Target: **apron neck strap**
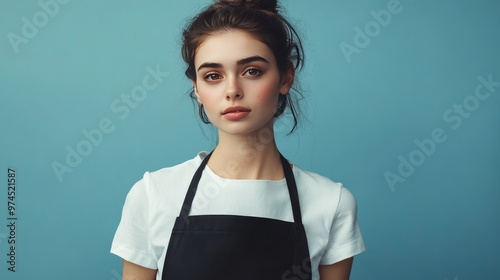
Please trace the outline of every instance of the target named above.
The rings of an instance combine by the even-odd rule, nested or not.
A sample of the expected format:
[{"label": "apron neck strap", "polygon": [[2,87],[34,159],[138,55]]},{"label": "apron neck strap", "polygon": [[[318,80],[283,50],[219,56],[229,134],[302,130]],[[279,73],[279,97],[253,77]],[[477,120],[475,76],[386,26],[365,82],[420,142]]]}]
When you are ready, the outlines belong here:
[{"label": "apron neck strap", "polygon": [[289,193],[295,223],[302,224],[301,214],[299,201],[297,188],[295,180],[292,169],[289,163],[280,152],[280,156],[284,172]]},{"label": "apron neck strap", "polygon": [[179,215],[182,219],[183,221],[187,221],[190,211],[194,197],[195,196],[199,181],[200,181],[202,173],[207,163],[213,152],[214,151],[212,151],[205,157],[196,171],[191,181],[186,195]]},{"label": "apron neck strap", "polygon": [[[302,224],[301,213],[296,184],[292,169],[290,165],[280,152],[280,157],[286,181],[291,202],[294,220],[295,223]],[[212,151],[203,159],[200,165],[196,171],[192,179],[190,184],[184,201],[179,215],[183,221],[187,221],[198,185],[202,175],[204,169],[207,164],[209,159],[212,155],[213,151]]]}]

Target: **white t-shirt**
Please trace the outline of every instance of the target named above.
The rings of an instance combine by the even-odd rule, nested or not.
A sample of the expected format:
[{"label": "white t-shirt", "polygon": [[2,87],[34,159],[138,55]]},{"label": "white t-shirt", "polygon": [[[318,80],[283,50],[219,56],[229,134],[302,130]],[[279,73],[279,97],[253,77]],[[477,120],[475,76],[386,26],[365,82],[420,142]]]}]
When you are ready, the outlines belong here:
[{"label": "white t-shirt", "polygon": [[[160,280],[167,249],[175,219],[179,214],[191,179],[207,153],[202,151],[195,158],[175,166],[145,173],[142,179],[135,184],[128,194],[123,208],[122,217],[112,243],[111,252],[130,262],[152,269],[158,269],[157,279]],[[294,164],[292,169],[296,181],[303,223],[305,228],[311,261],[313,280],[319,280],[318,265],[332,264],[363,252],[365,248],[357,221],[357,206],[353,194],[340,184],[320,175],[302,170]],[[292,222],[293,216],[286,180],[246,180],[226,179],[218,176],[206,165],[201,178],[189,215],[227,214],[270,218]]]}]

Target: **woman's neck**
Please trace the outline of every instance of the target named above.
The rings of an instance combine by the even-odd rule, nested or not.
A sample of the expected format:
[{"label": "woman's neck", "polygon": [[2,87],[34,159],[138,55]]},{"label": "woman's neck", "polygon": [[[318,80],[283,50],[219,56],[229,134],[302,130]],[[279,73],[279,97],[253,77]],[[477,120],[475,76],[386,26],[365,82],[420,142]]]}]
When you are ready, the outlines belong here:
[{"label": "woman's neck", "polygon": [[235,179],[246,179],[279,180],[284,178],[284,175],[281,163],[280,154],[276,145],[272,129],[264,128],[255,134],[242,136],[229,135],[219,131],[219,142],[212,155],[208,163],[209,168],[218,175],[224,178]]}]

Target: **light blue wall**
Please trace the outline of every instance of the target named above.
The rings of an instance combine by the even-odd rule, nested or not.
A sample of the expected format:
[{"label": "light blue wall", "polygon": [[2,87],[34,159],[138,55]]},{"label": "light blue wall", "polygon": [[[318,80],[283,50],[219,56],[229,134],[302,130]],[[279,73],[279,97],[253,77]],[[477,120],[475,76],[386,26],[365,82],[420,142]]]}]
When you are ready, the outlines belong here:
[{"label": "light blue wall", "polygon": [[[299,132],[289,137],[279,136],[279,145],[285,155],[303,168],[317,172],[344,183],[358,199],[360,223],[368,250],[355,259],[352,279],[499,279],[500,193],[500,85],[482,86],[481,79],[500,81],[499,1],[413,1],[409,0],[319,1],[289,0],[285,6],[304,36],[307,60],[301,79],[306,98],[303,108],[308,118]],[[39,4],[53,1],[0,1],[0,183],[0,279],[118,279],[121,269],[120,259],[108,253],[126,193],[143,172],[179,163],[214,145],[214,136],[208,128],[202,131],[187,94],[190,84],[183,75],[184,69],[179,53],[180,29],[207,1],[66,1],[48,15]],[[7,167],[16,169],[16,273],[8,271]],[[151,70],[158,67],[162,73],[156,85],[128,106],[121,98],[137,89]],[[106,131],[91,144],[82,132],[95,133],[98,128]],[[88,154],[80,159],[67,156],[70,148]],[[59,177],[53,166],[55,161],[68,167]],[[390,10],[391,19],[375,20],[382,10]],[[24,19],[42,26],[30,29]]]}]

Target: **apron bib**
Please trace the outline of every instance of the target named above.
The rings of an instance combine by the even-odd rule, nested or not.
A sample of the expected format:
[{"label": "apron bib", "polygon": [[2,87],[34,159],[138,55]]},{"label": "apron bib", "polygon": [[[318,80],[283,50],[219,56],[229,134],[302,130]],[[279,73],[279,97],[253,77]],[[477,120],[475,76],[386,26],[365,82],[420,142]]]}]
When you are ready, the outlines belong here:
[{"label": "apron bib", "polygon": [[312,280],[311,265],[305,230],[302,222],[297,190],[292,170],[286,159],[280,155],[291,201],[294,222],[289,222],[266,218],[232,215],[211,215],[189,216],[189,212],[203,171],[211,155],[210,152],[204,159],[195,173],[188,189],[180,214],[176,219],[168,246],[163,269],[162,280],[268,280],[297,279]]}]

